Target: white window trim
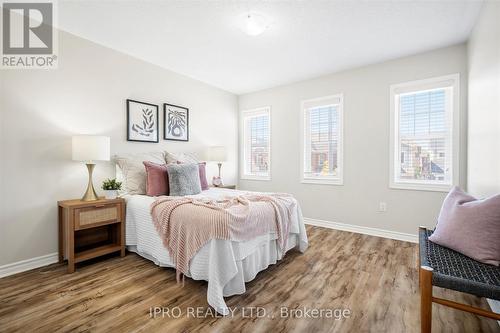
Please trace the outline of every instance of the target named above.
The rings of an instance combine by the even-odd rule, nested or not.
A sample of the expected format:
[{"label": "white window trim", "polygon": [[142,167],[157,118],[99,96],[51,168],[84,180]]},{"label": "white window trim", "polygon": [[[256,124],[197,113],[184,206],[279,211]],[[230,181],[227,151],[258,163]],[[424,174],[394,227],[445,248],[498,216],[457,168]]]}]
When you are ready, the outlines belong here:
[{"label": "white window trim", "polygon": [[[389,181],[389,187],[393,189],[415,190],[447,192],[454,186],[458,186],[460,181],[460,153],[459,149],[460,139],[460,76],[457,72],[456,74],[396,84],[390,86],[390,158],[389,162],[390,168]],[[396,113],[396,96],[407,92],[429,90],[452,86],[453,92],[451,121],[452,134],[451,132],[452,167],[451,184],[430,184],[424,181],[395,181],[395,170],[396,166],[395,157],[399,151],[396,138],[399,137],[399,119]]]},{"label": "white window trim", "polygon": [[[272,144],[272,117],[271,106],[264,106],[260,107],[241,111],[240,118],[240,126],[241,130],[240,143],[240,150],[241,154],[240,163],[240,179],[243,180],[270,181],[271,181],[272,159],[272,154],[271,150]],[[245,117],[250,116],[253,114],[258,114],[265,112],[269,113],[269,135],[268,150],[269,154],[268,169],[267,175],[259,175],[245,174],[246,159],[245,161],[246,154],[245,143],[246,145],[245,138],[246,131],[245,124]]]},{"label": "white window trim", "polygon": [[[300,182],[306,184],[337,185],[341,186],[344,184],[343,180],[344,168],[343,164],[344,144],[344,106],[343,93],[305,100],[301,101],[301,106],[299,114],[300,120],[300,166],[301,164],[300,173]],[[305,129],[306,104],[315,103],[320,103],[324,100],[339,99],[339,108],[338,112],[339,116],[339,122],[338,126],[339,130],[339,143],[337,152],[338,176],[335,177],[331,176],[319,176],[313,177],[311,176],[305,177],[304,173],[305,167]]]}]

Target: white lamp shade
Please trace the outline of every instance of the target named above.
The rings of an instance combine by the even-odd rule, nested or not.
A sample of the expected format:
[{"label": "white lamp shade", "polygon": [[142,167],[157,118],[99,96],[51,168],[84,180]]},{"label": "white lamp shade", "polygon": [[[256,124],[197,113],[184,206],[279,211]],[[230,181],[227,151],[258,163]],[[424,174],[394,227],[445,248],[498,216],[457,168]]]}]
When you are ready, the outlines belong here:
[{"label": "white lamp shade", "polygon": [[76,161],[110,161],[110,138],[106,136],[78,135],[80,136],[72,136],[72,159]]},{"label": "white lamp shade", "polygon": [[213,146],[208,148],[208,160],[211,161],[222,162],[227,160],[227,152],[226,147],[222,146]]}]

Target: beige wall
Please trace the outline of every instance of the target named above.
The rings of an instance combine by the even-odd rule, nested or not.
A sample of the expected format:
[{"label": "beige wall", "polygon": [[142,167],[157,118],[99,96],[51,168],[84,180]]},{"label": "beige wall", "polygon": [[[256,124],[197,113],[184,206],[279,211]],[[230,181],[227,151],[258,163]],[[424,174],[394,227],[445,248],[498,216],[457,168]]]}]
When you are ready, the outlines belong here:
[{"label": "beige wall", "polygon": [[[494,2],[486,2],[482,8],[480,16],[468,43],[468,69],[469,73],[468,90],[469,98],[468,103],[468,171],[467,178],[469,191],[476,196],[481,197],[500,193],[500,3]],[[498,313],[500,309],[500,301],[488,300],[492,310]]]},{"label": "beige wall", "polygon": [[[264,106],[271,106],[272,128],[272,181],[239,180],[240,187],[244,189],[289,192],[295,195],[302,206],[305,217],[407,233],[416,234],[419,225],[434,225],[443,199],[446,193],[408,190],[389,189],[389,129],[390,123],[389,86],[392,84],[456,73],[460,73],[461,85],[461,166],[461,183],[465,186],[466,164],[466,117],[467,73],[466,46],[462,44],[430,52],[322,77],[241,96],[239,102],[239,111]],[[299,110],[301,100],[337,94],[344,93],[344,186],[304,184],[300,183],[300,157]],[[387,213],[378,212],[380,202],[387,202]]]},{"label": "beige wall", "polygon": [[483,6],[478,22],[473,31],[468,44],[469,79],[468,132],[468,188],[470,192],[478,196],[486,196],[500,192],[500,3],[494,2],[486,2]]},{"label": "beige wall", "polygon": [[[56,201],[80,196],[85,189],[86,171],[83,165],[71,161],[70,142],[71,134],[80,133],[109,135],[112,139],[112,153],[150,151],[164,149],[174,151],[200,151],[208,145],[225,144],[229,149],[229,160],[224,166],[224,177],[227,183],[237,182],[237,97],[231,94],[66,33],[60,32],[60,69],[50,71],[14,70],[0,72],[0,194],[0,265],[55,252],[57,248]],[[445,193],[389,189],[389,84],[455,73],[461,74],[461,183],[465,186],[466,134],[465,114],[467,93],[466,46],[458,45],[443,49],[241,96],[238,101],[240,110],[268,105],[272,106],[272,180],[268,182],[240,180],[242,189],[291,192],[299,199],[306,217],[415,234],[418,225],[433,225]],[[344,186],[303,184],[299,183],[299,106],[301,100],[329,95],[343,92],[345,119]],[[158,104],[169,102],[190,107],[190,143],[179,143],[160,140],[159,144],[126,142],[125,98],[142,100]],[[99,163],[94,181],[98,185],[103,178],[114,176],[111,163]],[[387,202],[387,213],[377,212],[380,201]],[[209,175],[216,173],[216,165],[210,165]]]},{"label": "beige wall", "polygon": [[[166,150],[175,151],[202,151],[205,146],[222,144],[228,147],[229,161],[225,163],[223,173],[227,183],[235,183],[237,170],[237,96],[66,33],[60,32],[59,68],[55,70],[0,70],[0,136],[0,188],[1,194],[0,229],[0,265],[57,252],[56,200],[79,197],[83,194],[86,184],[86,167],[82,164],[71,161],[71,135],[80,133],[111,135],[111,153]],[[160,139],[160,144],[126,142],[126,115],[125,102],[127,98],[135,99],[157,104],[166,102],[190,107],[190,142],[180,143]],[[111,163],[102,162],[97,165],[94,180],[97,188],[104,177],[113,177],[114,173]],[[208,176],[215,174],[217,166],[209,164]],[[160,130],[162,135],[162,112],[160,108]]]}]

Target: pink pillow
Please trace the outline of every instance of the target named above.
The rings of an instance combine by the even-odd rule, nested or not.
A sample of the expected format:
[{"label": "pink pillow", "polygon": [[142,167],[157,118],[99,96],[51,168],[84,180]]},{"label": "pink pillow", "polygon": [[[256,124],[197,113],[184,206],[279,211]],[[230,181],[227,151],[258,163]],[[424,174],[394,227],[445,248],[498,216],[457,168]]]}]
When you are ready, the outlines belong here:
[{"label": "pink pillow", "polygon": [[457,187],[454,187],[450,192],[445,199],[438,219],[438,223],[434,232],[428,239],[433,242],[442,246],[450,248],[480,262],[497,266],[500,266],[500,195],[496,195],[486,199],[479,200],[467,194]]},{"label": "pink pillow", "polygon": [[143,161],[146,171],[146,193],[148,196],[152,196],[169,195],[169,183],[168,178],[167,169],[165,164],[162,165],[148,161]]},{"label": "pink pillow", "polygon": [[201,186],[202,190],[208,190],[209,188],[206,175],[206,162],[203,162],[198,164],[199,166],[199,173]]},{"label": "pink pillow", "polygon": [[[198,163],[199,171],[199,175],[201,187],[202,190],[208,190],[209,188],[206,175],[206,162],[200,162],[202,163]],[[184,162],[177,161],[177,164],[181,164]]]}]

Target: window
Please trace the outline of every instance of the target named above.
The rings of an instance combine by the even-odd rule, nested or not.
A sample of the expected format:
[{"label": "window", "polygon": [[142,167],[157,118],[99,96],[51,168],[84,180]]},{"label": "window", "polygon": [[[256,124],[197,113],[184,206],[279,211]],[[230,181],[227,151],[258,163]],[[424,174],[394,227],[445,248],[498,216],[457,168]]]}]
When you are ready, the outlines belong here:
[{"label": "window", "polygon": [[270,128],[271,124],[270,113],[270,106],[257,109],[249,110],[243,112],[243,141],[243,162],[242,179],[270,180]]},{"label": "window", "polygon": [[459,76],[457,74],[443,77],[400,84],[391,86],[391,177],[390,187],[395,188],[446,191],[458,183],[458,144]]},{"label": "window", "polygon": [[302,151],[302,182],[307,183],[332,184],[342,185],[343,181],[343,99],[341,94],[337,95],[308,100],[302,102],[301,115]]}]

